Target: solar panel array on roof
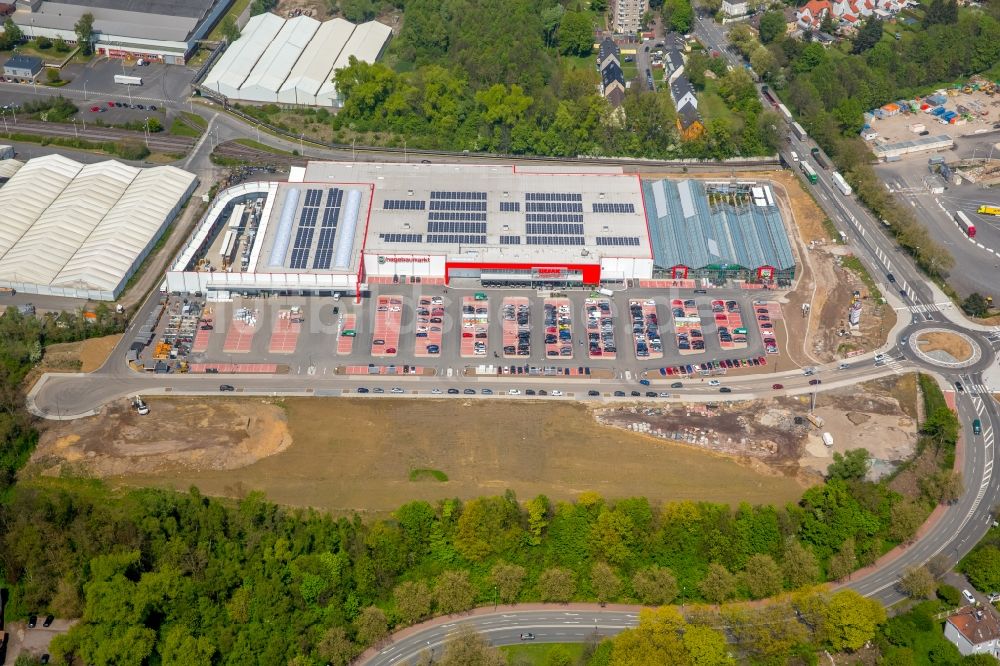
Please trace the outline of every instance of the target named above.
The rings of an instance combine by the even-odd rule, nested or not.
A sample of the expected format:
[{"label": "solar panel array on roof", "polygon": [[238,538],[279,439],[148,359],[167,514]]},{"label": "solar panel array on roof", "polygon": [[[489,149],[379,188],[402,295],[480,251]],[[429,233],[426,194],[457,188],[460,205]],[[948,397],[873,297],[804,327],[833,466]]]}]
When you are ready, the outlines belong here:
[{"label": "solar panel array on roof", "polygon": [[576,212],[583,213],[582,203],[576,202],[527,202],[525,207],[526,212]]},{"label": "solar panel array on roof", "polygon": [[311,188],[306,190],[303,206],[301,210],[293,247],[289,263],[289,268],[296,269],[307,269],[316,223],[318,219],[323,196],[323,190]]},{"label": "solar panel array on roof", "polygon": [[485,234],[487,230],[487,226],[485,222],[437,222],[433,221],[428,223],[428,232],[433,233],[439,232],[452,233],[476,233]]},{"label": "solar panel array on roof", "polygon": [[386,234],[379,234],[380,240],[387,242],[416,243],[422,242],[423,236],[422,234],[405,233],[388,233]]},{"label": "solar panel array on roof", "polygon": [[521,237],[514,235],[501,235],[499,238],[501,245],[521,245]]},{"label": "solar panel array on roof", "polygon": [[430,210],[435,211],[486,211],[486,201],[443,200],[432,200],[430,203]]},{"label": "solar panel array on roof", "polygon": [[468,212],[432,211],[428,213],[428,220],[445,221],[462,221],[485,222],[487,218],[486,213]]},{"label": "solar panel array on roof", "polygon": [[583,236],[539,236],[529,235],[527,238],[527,245],[585,245],[585,240]]},{"label": "solar panel array on roof", "polygon": [[640,239],[637,237],[625,237],[617,236],[615,237],[596,237],[596,244],[599,246],[640,246]]},{"label": "solar panel array on roof", "polygon": [[572,222],[583,223],[583,215],[574,213],[526,213],[525,218],[526,222]]},{"label": "solar panel array on roof", "polygon": [[470,244],[485,244],[487,237],[483,235],[449,234],[429,234],[427,237],[427,243]]},{"label": "solar panel array on roof", "polygon": [[388,210],[425,210],[426,206],[426,201],[422,200],[402,200],[388,199],[383,201],[383,209]]},{"label": "solar panel array on roof", "polygon": [[584,232],[584,224],[556,223],[528,223],[525,230],[529,234],[551,234],[582,235]]},{"label": "solar panel array on roof", "polygon": [[311,188],[306,191],[305,201],[303,205],[307,207],[318,207],[322,201],[323,191],[320,189],[315,189]]},{"label": "solar panel array on roof", "polygon": [[343,197],[343,190],[336,188],[328,189],[326,206],[324,210],[319,237],[317,242],[316,253],[313,264],[313,269],[329,270],[332,259],[336,233]]},{"label": "solar panel array on roof", "polygon": [[431,199],[464,200],[474,200],[485,201],[487,198],[486,192],[474,191],[431,191]]},{"label": "solar panel array on roof", "polygon": [[520,212],[520,201],[501,201],[500,204],[500,212]]},{"label": "solar panel array on roof", "polygon": [[635,213],[635,208],[633,203],[592,203],[592,211],[595,213]]},{"label": "solar panel array on roof", "polygon": [[578,193],[526,193],[525,197],[526,201],[543,201],[547,202],[570,201],[582,202],[582,194]]}]

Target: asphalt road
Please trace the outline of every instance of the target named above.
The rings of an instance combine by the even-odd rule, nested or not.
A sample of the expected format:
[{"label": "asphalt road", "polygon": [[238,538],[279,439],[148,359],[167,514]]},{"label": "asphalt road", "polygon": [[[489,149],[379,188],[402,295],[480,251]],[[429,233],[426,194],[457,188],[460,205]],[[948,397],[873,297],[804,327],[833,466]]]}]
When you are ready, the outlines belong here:
[{"label": "asphalt road", "polygon": [[610,610],[564,611],[553,609],[546,611],[499,611],[494,614],[459,618],[452,622],[445,622],[389,644],[376,656],[365,663],[371,666],[387,666],[412,663],[425,653],[433,658],[441,656],[449,636],[459,625],[471,627],[486,638],[494,646],[513,645],[528,641],[521,638],[522,634],[532,633],[534,637],[530,642],[543,643],[584,642],[592,638],[601,639],[616,635],[626,628],[634,626],[639,622],[637,613]]}]

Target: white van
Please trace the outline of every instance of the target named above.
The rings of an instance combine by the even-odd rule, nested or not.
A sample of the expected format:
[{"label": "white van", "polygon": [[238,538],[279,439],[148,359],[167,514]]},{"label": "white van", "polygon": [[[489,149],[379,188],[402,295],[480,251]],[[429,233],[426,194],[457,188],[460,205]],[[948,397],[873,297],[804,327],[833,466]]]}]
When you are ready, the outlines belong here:
[{"label": "white van", "polygon": [[791,155],[793,162],[799,162],[799,157],[795,151],[791,151]]},{"label": "white van", "polygon": [[964,597],[968,603],[973,604],[975,603],[975,598],[967,588],[962,591],[963,598]]}]

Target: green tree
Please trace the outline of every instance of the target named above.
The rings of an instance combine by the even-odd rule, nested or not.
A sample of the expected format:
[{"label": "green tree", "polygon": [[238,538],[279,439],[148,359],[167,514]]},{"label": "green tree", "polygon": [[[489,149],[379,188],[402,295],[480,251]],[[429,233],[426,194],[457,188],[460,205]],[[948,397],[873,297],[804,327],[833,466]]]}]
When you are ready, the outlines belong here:
[{"label": "green tree", "polygon": [[834,20],[832,12],[827,12],[823,17],[819,28],[820,32],[830,35],[833,35],[836,30],[836,24]]},{"label": "green tree", "polygon": [[175,664],[179,666],[211,666],[216,650],[210,639],[206,636],[194,637],[186,627],[182,625],[174,625],[165,632],[160,650],[163,663]]},{"label": "green tree", "polygon": [[560,52],[566,55],[576,55],[583,56],[592,53],[595,36],[592,20],[590,14],[586,12],[566,11],[561,18],[557,32],[557,40]]},{"label": "green tree", "polygon": [[947,444],[954,444],[957,440],[960,428],[960,424],[954,412],[946,406],[942,406],[935,409],[926,416],[925,420],[921,425],[921,432],[929,436],[936,445]]},{"label": "green tree", "polygon": [[570,570],[559,567],[552,567],[543,571],[539,577],[538,582],[539,597],[542,601],[557,602],[568,602],[574,595],[576,588],[576,582],[574,574]]},{"label": "green tree", "polygon": [[356,633],[356,638],[359,643],[364,646],[374,645],[383,639],[388,633],[388,621],[384,611],[376,606],[369,606],[362,610],[360,614],[354,622]]},{"label": "green tree", "polygon": [[621,581],[613,569],[607,564],[603,562],[596,562],[591,566],[590,576],[591,586],[600,604],[617,598],[621,588]]},{"label": "green tree", "polygon": [[527,503],[526,508],[528,520],[529,544],[538,546],[541,542],[544,531],[548,525],[551,512],[551,507],[548,498],[544,495],[539,495]]},{"label": "green tree", "polygon": [[689,626],[684,632],[682,639],[685,648],[691,659],[692,666],[734,666],[736,661],[730,650],[725,637],[720,631],[706,626]]},{"label": "green tree", "polygon": [[888,535],[890,539],[902,542],[910,540],[914,535],[927,516],[927,512],[919,504],[906,500],[894,504],[891,510],[891,517]]},{"label": "green tree", "polygon": [[981,318],[988,316],[989,310],[989,305],[984,296],[977,292],[974,292],[962,301],[962,308],[964,312],[970,316]]},{"label": "green tree", "polygon": [[222,20],[220,24],[220,30],[223,37],[231,43],[236,41],[240,36],[240,30],[236,22],[235,18],[227,14]]},{"label": "green tree", "polygon": [[804,546],[798,541],[790,537],[786,544],[782,559],[782,569],[785,580],[790,588],[794,589],[815,583],[819,579],[820,571],[818,560],[812,550]]},{"label": "green tree", "polygon": [[370,0],[339,0],[339,6],[341,11],[348,20],[357,23],[368,21],[376,17],[377,9],[376,5]]},{"label": "green tree", "polygon": [[65,40],[61,37],[57,37],[53,42],[55,50],[60,53],[66,53],[70,50],[69,46]]},{"label": "green tree", "polygon": [[470,628],[464,626],[450,636],[441,659],[435,662],[443,666],[506,666],[507,662],[505,658],[497,649],[490,646],[483,637],[476,633]]},{"label": "green tree", "polygon": [[94,17],[92,13],[86,11],[74,25],[74,30],[76,34],[78,42],[85,56],[86,55],[91,55],[93,46]]},{"label": "green tree", "polygon": [[986,545],[977,548],[960,562],[960,570],[967,576],[975,588],[983,590],[995,590],[1000,589],[1000,549],[993,545]]},{"label": "green tree", "polygon": [[327,629],[317,646],[317,651],[322,659],[336,666],[347,666],[358,653],[358,648],[349,638],[343,627],[335,626]]},{"label": "green tree", "polygon": [[748,591],[751,598],[757,599],[777,594],[782,588],[782,574],[776,562],[767,554],[756,554],[749,559],[745,569],[739,576],[741,585]]},{"label": "green tree", "polygon": [[9,48],[20,43],[25,39],[22,31],[14,22],[12,18],[8,16],[3,23],[3,29],[4,39]]},{"label": "green tree", "polygon": [[935,503],[951,503],[957,501],[964,491],[964,486],[960,473],[950,470],[941,470],[919,480],[921,491],[926,498]]},{"label": "green tree", "polygon": [[852,53],[857,54],[862,53],[874,47],[881,40],[883,31],[883,23],[879,18],[872,16],[865,20],[854,39]]},{"label": "green tree", "polygon": [[847,450],[844,455],[833,453],[833,462],[828,466],[827,475],[829,479],[854,480],[863,479],[868,470],[869,452],[863,448]]},{"label": "green tree", "polygon": [[885,609],[877,601],[864,597],[852,590],[843,590],[833,594],[826,609],[824,620],[830,647],[836,651],[856,651],[874,637],[878,628],[886,619]]},{"label": "green tree", "polygon": [[648,605],[658,605],[669,604],[677,597],[679,590],[677,581],[673,573],[669,568],[652,565],[636,571],[632,579],[633,591],[642,603]]},{"label": "green tree", "polygon": [[901,592],[914,599],[923,599],[932,598],[935,594],[937,586],[934,578],[926,567],[908,567],[900,578],[898,585]]},{"label": "green tree", "polygon": [[394,588],[393,593],[397,614],[406,624],[412,624],[424,619],[429,616],[431,607],[432,597],[431,591],[424,582],[405,581]]},{"label": "green tree", "polygon": [[838,580],[850,574],[855,568],[857,563],[857,559],[855,547],[855,540],[852,538],[845,540],[838,552],[830,558],[828,569],[828,576],[830,580]]},{"label": "green tree", "polygon": [[732,598],[736,592],[736,577],[722,565],[717,563],[711,563],[703,579],[698,584],[698,588],[704,598],[713,603],[721,603]]},{"label": "green tree", "polygon": [[521,592],[526,574],[526,569],[522,566],[499,562],[492,567],[490,574],[490,580],[496,588],[499,600],[504,603],[515,603],[518,599]]},{"label": "green tree", "polygon": [[772,10],[764,13],[761,17],[759,27],[759,33],[760,41],[764,44],[769,44],[779,37],[785,35],[786,24],[783,12],[779,10]]},{"label": "green tree", "polygon": [[46,78],[49,83],[56,83],[61,81],[59,70],[54,68],[50,68],[46,70]]},{"label": "green tree", "polygon": [[442,573],[437,579],[435,586],[435,595],[438,611],[445,614],[450,614],[465,611],[472,607],[475,597],[475,590],[470,582],[468,572],[464,570],[450,570]]}]

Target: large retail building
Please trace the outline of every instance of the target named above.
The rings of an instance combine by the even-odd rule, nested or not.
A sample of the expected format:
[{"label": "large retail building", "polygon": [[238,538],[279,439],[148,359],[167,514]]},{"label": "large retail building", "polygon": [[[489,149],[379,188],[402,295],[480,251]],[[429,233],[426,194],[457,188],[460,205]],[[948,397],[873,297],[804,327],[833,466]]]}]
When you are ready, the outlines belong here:
[{"label": "large retail building", "polygon": [[645,181],[616,167],[579,167],[311,162],[304,168],[293,168],[287,183],[245,183],[222,193],[166,277],[169,290],[185,292],[241,292],[361,293],[366,284],[428,282],[482,286],[574,287],[606,285],[628,286],[656,278],[721,279],[773,282],[794,277],[794,260],[770,186],[753,183],[705,184],[693,181]]}]

